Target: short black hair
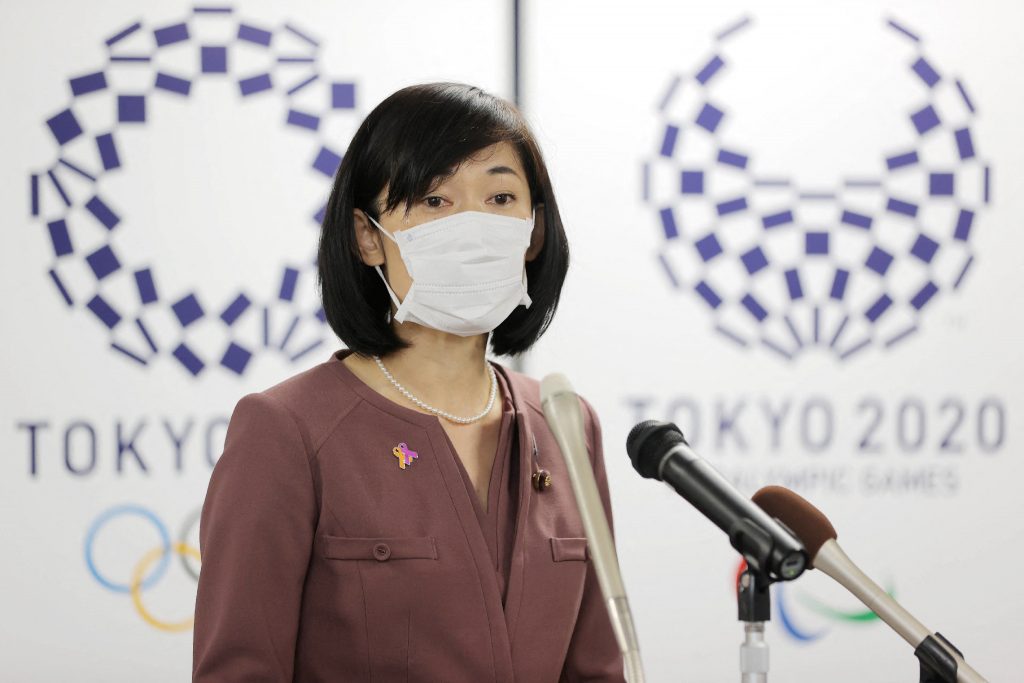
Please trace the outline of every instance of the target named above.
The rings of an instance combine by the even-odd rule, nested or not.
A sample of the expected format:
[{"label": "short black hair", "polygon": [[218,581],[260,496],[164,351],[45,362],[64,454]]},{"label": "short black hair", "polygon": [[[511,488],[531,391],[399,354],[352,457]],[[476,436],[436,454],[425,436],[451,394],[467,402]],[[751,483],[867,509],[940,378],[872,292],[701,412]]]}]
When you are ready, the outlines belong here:
[{"label": "short black hair", "polygon": [[[396,334],[390,323],[391,301],[384,284],[372,267],[362,263],[356,239],[353,214],[358,207],[375,219],[404,202],[407,211],[433,187],[437,179],[449,176],[458,165],[479,150],[502,141],[512,143],[525,170],[533,205],[542,204],[545,230],[543,247],[534,259],[525,263],[531,307],[519,306],[490,334],[491,350],[498,355],[518,355],[534,344],[546,330],[556,310],[569,261],[569,248],[551,183],[540,149],[521,112],[513,104],[474,86],[458,83],[443,82],[413,85],[396,91],[374,108],[359,126],[337,170],[321,226],[318,253],[318,284],[326,321],[347,347],[362,355],[381,355],[410,346]],[[376,198],[386,186],[388,191],[383,207],[377,206]]]}]

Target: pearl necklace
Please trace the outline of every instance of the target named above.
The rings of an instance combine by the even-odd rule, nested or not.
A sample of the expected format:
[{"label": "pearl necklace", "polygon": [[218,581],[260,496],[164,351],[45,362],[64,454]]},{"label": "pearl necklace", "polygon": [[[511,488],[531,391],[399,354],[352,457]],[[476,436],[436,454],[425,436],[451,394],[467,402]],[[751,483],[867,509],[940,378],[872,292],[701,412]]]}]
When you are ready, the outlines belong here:
[{"label": "pearl necklace", "polygon": [[387,369],[378,355],[373,356],[378,366],[393,385],[405,396],[417,405],[434,414],[456,423],[467,424],[477,421],[489,414],[496,398],[497,390],[497,381],[494,369],[490,363],[486,363],[490,376],[490,393],[487,405],[481,413],[471,417],[460,417],[431,406],[416,397],[397,381]]}]

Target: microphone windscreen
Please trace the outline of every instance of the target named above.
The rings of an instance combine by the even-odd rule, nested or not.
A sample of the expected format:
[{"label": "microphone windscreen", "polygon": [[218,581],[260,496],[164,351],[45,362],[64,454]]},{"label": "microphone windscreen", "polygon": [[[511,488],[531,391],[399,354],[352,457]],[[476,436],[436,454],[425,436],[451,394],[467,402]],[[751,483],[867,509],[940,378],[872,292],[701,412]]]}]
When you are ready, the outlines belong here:
[{"label": "microphone windscreen", "polygon": [[837,533],[828,518],[817,508],[799,495],[785,487],[770,485],[760,489],[752,497],[753,502],[771,516],[776,518],[791,530],[804,545],[811,559],[812,567],[814,559],[823,544],[829,540],[837,539]]},{"label": "microphone windscreen", "polygon": [[627,453],[634,467],[643,477],[659,479],[658,466],[665,452],[679,442],[686,443],[685,437],[675,424],[656,420],[647,420],[634,426],[627,437],[626,444]]}]

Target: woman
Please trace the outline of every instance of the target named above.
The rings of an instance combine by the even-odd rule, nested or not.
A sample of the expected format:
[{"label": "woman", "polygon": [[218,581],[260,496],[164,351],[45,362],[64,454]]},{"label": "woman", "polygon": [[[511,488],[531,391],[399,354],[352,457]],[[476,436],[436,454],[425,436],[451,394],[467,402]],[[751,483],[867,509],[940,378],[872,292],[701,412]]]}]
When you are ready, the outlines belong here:
[{"label": "woman", "polygon": [[[538,381],[485,358],[488,342],[496,355],[523,353],[544,333],[556,308],[568,262],[568,247],[549,178],[537,144],[515,107],[473,86],[438,83],[403,88],[382,102],[361,124],[339,168],[327,207],[319,247],[319,281],[326,320],[348,348],[271,388],[242,397],[233,411],[222,456],[213,470],[200,522],[202,566],[195,615],[193,681],[449,681],[486,682],[624,681],[622,665],[563,460],[541,412]],[[608,519],[612,520],[598,419],[587,401],[581,399],[590,455]]]}]

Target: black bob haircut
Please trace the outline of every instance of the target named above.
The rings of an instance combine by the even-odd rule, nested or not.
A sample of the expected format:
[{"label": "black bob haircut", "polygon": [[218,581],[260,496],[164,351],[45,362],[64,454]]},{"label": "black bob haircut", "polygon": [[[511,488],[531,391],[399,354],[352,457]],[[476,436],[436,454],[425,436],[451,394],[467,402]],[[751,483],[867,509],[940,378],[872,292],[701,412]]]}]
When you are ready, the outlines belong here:
[{"label": "black bob haircut", "polygon": [[[556,310],[569,262],[569,248],[551,183],[539,148],[521,113],[514,105],[479,88],[459,83],[429,83],[402,88],[385,99],[365,118],[352,139],[335,176],[321,228],[317,260],[319,288],[326,320],[338,337],[357,354],[382,356],[411,344],[401,339],[391,325],[391,298],[375,270],[362,262],[356,239],[353,214],[358,207],[375,219],[404,203],[406,211],[427,194],[437,181],[453,173],[460,163],[485,147],[505,140],[515,148],[524,167],[533,205],[543,204],[544,244],[537,256],[525,263],[531,307],[519,306],[490,334],[490,346],[495,355],[517,355],[529,349],[546,330]],[[383,207],[377,205],[376,198],[386,186],[388,190]]]}]

